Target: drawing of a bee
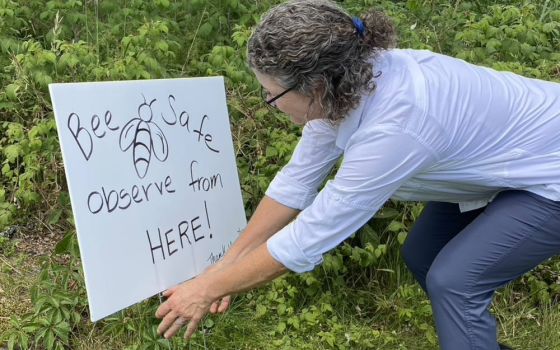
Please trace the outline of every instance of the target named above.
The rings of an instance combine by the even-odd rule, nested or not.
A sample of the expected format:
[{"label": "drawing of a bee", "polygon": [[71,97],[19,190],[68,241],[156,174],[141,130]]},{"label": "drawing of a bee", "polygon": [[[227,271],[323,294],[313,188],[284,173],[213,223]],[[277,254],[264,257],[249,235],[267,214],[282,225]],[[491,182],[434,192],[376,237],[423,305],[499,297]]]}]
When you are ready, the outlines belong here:
[{"label": "drawing of a bee", "polygon": [[132,146],[134,168],[139,178],[144,178],[147,173],[150,163],[152,152],[159,161],[164,162],[168,156],[168,142],[163,132],[157,124],[152,121],[153,113],[151,105],[157,100],[153,99],[149,104],[143,94],[144,103],[139,105],[138,110],[138,117],[131,120],[124,126],[120,134],[119,144],[122,151],[125,152]]}]

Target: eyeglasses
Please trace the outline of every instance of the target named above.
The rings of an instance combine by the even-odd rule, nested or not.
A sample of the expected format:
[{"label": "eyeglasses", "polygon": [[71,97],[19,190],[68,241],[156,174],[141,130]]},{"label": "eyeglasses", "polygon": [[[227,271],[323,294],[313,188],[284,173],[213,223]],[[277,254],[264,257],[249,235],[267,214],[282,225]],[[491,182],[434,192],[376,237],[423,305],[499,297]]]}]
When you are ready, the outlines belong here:
[{"label": "eyeglasses", "polygon": [[269,99],[267,99],[269,95],[269,93],[265,91],[265,89],[261,87],[261,94],[263,99],[267,104],[271,106],[276,107],[274,103],[277,100],[289,92],[296,88],[296,86],[293,86],[285,90],[281,93]]}]

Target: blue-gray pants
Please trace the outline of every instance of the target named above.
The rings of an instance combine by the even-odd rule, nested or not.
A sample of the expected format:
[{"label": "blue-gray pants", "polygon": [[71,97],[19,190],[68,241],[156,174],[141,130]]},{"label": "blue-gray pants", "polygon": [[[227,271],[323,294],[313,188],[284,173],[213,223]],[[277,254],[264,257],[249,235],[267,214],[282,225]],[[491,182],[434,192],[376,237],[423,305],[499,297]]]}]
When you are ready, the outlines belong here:
[{"label": "blue-gray pants", "polygon": [[488,309],[496,289],[519,277],[550,257],[560,253],[560,202],[552,201],[527,191],[510,190],[502,192],[485,208],[461,213],[457,204],[436,202],[429,202],[408,236],[402,250],[405,262],[429,297],[431,301],[441,350],[498,350],[496,321]]}]

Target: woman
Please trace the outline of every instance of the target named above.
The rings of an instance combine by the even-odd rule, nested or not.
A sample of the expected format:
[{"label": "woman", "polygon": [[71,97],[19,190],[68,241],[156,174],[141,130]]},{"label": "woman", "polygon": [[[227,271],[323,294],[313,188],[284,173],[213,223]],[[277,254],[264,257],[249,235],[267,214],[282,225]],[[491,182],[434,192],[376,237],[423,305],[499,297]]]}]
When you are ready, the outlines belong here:
[{"label": "woman", "polygon": [[[427,201],[425,211],[409,235],[403,249],[405,262],[431,300],[441,349],[500,349],[496,334],[496,322],[488,310],[495,290],[525,273],[560,250],[560,84],[530,79],[469,64],[463,61],[425,51],[392,49],[395,37],[393,25],[382,13],[372,11],[361,19],[351,17],[329,0],[308,0],[285,3],[271,10],[256,29],[249,43],[249,64],[267,94],[268,102],[287,114],[296,124],[305,124],[302,137],[290,161],[275,177],[244,232],[222,261],[200,276],[166,292],[167,300],[156,312],[162,320],[159,331],[167,337],[172,336],[188,321],[186,337],[191,336],[201,318],[208,312],[221,312],[228,308],[230,294],[250,289],[273,279],[290,270],[297,272],[309,271],[321,263],[323,254],[336,246],[370,219],[388,198]],[[318,188],[340,156],[343,161],[334,179],[318,192]]]}]

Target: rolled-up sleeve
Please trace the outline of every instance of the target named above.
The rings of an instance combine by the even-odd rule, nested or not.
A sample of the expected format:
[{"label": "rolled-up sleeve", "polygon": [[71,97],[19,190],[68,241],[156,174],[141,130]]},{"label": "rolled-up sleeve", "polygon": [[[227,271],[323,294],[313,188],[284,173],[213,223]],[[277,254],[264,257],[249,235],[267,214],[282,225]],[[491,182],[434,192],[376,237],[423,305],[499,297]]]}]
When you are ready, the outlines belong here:
[{"label": "rolled-up sleeve", "polygon": [[398,128],[386,127],[357,133],[352,136],[344,153],[344,160],[334,179],[329,181],[309,206],[300,213],[297,218],[270,238],[267,242],[268,249],[273,258],[291,270],[299,273],[309,271],[322,262],[322,255],[335,247],[366,223],[384,203],[405,181],[433,164],[437,159],[436,153],[416,136]]},{"label": "rolled-up sleeve", "polygon": [[311,120],[303,129],[302,136],[287,165],[278,172],[266,191],[266,195],[280,203],[291,208],[301,210],[310,205],[317,195],[319,186],[323,183],[343,151],[335,145],[336,133],[336,128],[323,120]]}]

